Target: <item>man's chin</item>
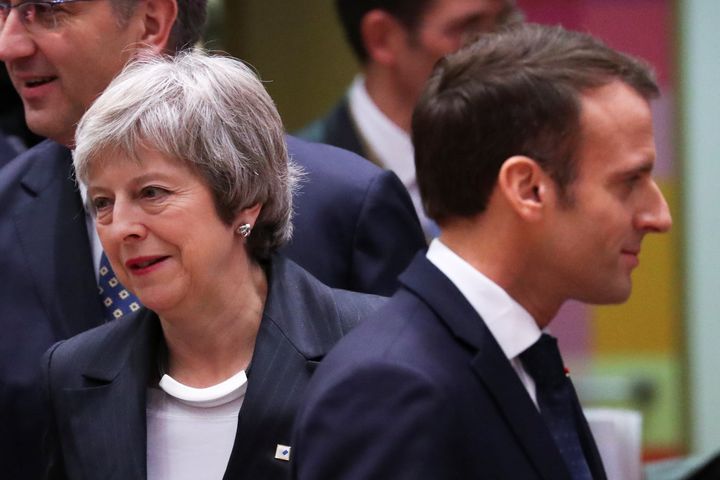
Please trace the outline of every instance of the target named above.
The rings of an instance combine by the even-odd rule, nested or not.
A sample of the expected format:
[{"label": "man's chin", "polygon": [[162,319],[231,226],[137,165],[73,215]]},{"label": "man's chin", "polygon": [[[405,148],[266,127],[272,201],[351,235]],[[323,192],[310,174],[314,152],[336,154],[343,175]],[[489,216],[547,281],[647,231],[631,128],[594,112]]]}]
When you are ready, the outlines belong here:
[{"label": "man's chin", "polygon": [[74,129],[65,128],[68,123],[55,120],[51,114],[47,110],[41,109],[27,109],[26,107],[25,112],[26,124],[31,131],[37,135],[51,139],[63,145],[69,146],[72,145],[74,136]]},{"label": "man's chin", "polygon": [[627,282],[618,283],[614,285],[612,284],[608,284],[592,292],[586,292],[585,296],[581,294],[571,298],[583,303],[593,305],[612,305],[625,303],[630,298],[632,289],[632,283],[630,279],[627,279]]}]

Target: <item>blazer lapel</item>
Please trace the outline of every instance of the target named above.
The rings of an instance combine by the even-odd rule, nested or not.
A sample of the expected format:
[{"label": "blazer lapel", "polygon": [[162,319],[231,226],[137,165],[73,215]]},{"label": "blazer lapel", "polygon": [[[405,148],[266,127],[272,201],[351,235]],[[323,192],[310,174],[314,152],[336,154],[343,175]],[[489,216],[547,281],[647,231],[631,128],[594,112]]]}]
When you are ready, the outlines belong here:
[{"label": "blazer lapel", "polygon": [[18,209],[14,217],[20,245],[25,254],[30,273],[36,282],[38,294],[56,328],[58,338],[67,338],[102,323],[102,312],[96,284],[84,212],[79,194],[72,176],[71,157],[69,150],[59,145],[48,142],[46,152],[40,153],[49,157],[34,163],[22,180],[24,191],[28,193],[28,202]]},{"label": "blazer lapel", "polygon": [[576,395],[575,396],[575,403],[574,407],[576,411],[576,415],[583,452],[594,480],[605,480],[607,476],[603,465],[602,460],[593,436]]},{"label": "blazer lapel", "polygon": [[71,442],[66,447],[65,456],[75,459],[72,463],[83,466],[82,478],[92,479],[97,478],[123,480],[146,479],[147,432],[146,427],[146,391],[149,379],[149,367],[155,363],[157,342],[160,334],[159,322],[152,312],[146,311],[136,317],[117,321],[130,321],[136,324],[101,345],[95,358],[83,374],[89,386],[62,392],[64,404],[61,411],[70,412],[66,421],[71,432],[68,438],[93,440],[82,444]]},{"label": "blazer lapel", "polygon": [[459,340],[473,348],[476,353],[470,365],[490,395],[495,398],[497,407],[521,448],[542,477],[548,480],[570,479],[569,474],[549,432],[536,408],[500,347],[477,313],[447,277],[420,253],[400,279],[401,283],[428,304]]},{"label": "blazer lapel", "polygon": [[548,480],[563,479],[570,479],[570,475],[549,431],[513,369],[504,357],[491,347],[483,349],[476,355],[471,364],[477,375],[486,386],[489,393],[496,399],[498,407],[507,423],[514,433],[517,440],[524,452],[535,466],[542,477]]},{"label": "blazer lapel", "polygon": [[[289,476],[289,463],[275,458],[277,445],[291,446],[292,422],[305,388],[316,366],[335,341],[342,335],[334,303],[329,298],[330,290],[318,282],[308,281],[309,276],[296,265],[277,255],[273,260],[270,276],[270,288],[248,376],[248,389],[240,412],[235,443],[225,475],[226,479],[236,478],[240,471],[247,478],[274,478],[278,476]],[[323,322],[315,321],[316,318],[323,318]]]},{"label": "blazer lapel", "polygon": [[326,137],[323,143],[328,143],[362,155],[367,158],[367,150],[362,143],[358,128],[352,119],[349,106],[349,100],[347,94],[329,114],[324,122],[326,129]]}]

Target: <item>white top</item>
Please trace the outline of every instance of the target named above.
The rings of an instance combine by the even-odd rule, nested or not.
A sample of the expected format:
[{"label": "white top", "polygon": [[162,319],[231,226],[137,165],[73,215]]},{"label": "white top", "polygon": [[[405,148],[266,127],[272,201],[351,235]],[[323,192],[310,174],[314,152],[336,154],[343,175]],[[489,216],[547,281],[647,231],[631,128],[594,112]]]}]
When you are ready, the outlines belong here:
[{"label": "white top", "polygon": [[185,386],[165,374],[159,383],[160,389],[148,388],[147,406],[147,480],[191,480],[202,479],[207,480],[222,479],[228,464],[236,436],[238,417],[247,388],[246,372],[242,371],[232,377],[214,386],[199,389]]},{"label": "white top", "polygon": [[443,244],[438,238],[431,242],[426,256],[442,273],[446,275],[480,316],[508,359],[534,403],[537,405],[536,393],[534,380],[523,368],[519,355],[537,341],[542,333],[532,316],[503,289]]},{"label": "white top", "polygon": [[438,232],[437,226],[426,216],[423,209],[415,172],[414,151],[410,135],[389,119],[376,105],[370,97],[365,87],[364,76],[357,75],[350,87],[348,96],[350,114],[364,141],[365,146],[369,149],[368,156],[374,161],[394,172],[405,186],[409,193],[426,236],[430,238],[437,236]]}]

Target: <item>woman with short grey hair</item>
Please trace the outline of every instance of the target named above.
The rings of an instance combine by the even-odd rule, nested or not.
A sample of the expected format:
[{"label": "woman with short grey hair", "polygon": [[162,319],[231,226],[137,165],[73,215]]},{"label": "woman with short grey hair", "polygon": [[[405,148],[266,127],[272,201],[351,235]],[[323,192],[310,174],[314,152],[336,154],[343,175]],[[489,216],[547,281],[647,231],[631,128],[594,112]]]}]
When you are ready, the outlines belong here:
[{"label": "woman with short grey hair", "polygon": [[136,312],[51,347],[45,357],[46,390],[52,425],[47,440],[49,478],[148,478],[152,479],[289,478],[291,424],[301,395],[317,361],[363,315],[378,305],[375,297],[329,289],[293,263],[274,252],[291,237],[292,195],[298,174],[287,155],[282,124],[273,103],[255,74],[239,60],[194,51],[173,57],[145,58],[131,63],[90,108],[78,126],[74,156],[76,176],[86,189],[86,204],[94,219],[108,265],[100,267],[100,276],[109,275],[119,298],[107,294],[106,306],[120,312],[122,302],[137,297]]},{"label": "woman with short grey hair", "polygon": [[282,123],[272,100],[253,71],[239,60],[220,56],[207,56],[192,52],[169,58],[146,57],[131,64],[83,118],[77,129],[74,161],[77,178],[86,184],[91,167],[100,166],[120,156],[137,160],[138,149],[149,142],[155,151],[184,163],[205,181],[212,193],[218,215],[225,222],[231,222],[238,210],[260,202],[264,206],[247,242],[251,255],[264,259],[291,237],[292,188],[297,178],[297,170],[288,159]]}]

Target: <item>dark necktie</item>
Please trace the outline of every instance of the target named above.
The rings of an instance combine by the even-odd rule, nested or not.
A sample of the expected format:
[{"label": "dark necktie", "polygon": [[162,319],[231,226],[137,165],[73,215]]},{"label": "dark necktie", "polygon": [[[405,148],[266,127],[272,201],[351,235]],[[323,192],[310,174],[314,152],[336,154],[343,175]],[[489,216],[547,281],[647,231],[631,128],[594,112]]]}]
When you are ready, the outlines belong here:
[{"label": "dark necktie", "polygon": [[574,480],[591,480],[592,477],[583,452],[579,434],[577,415],[582,413],[577,412],[575,392],[567,375],[557,345],[556,339],[548,334],[542,334],[541,338],[534,344],[520,355],[525,370],[531,375],[535,382],[537,399],[541,415],[549,429]]},{"label": "dark necktie", "polygon": [[101,257],[99,272],[98,287],[99,294],[104,308],[106,321],[118,319],[124,315],[131,312],[137,311],[141,305],[137,297],[128,290],[124,288],[117,278],[104,251]]}]

